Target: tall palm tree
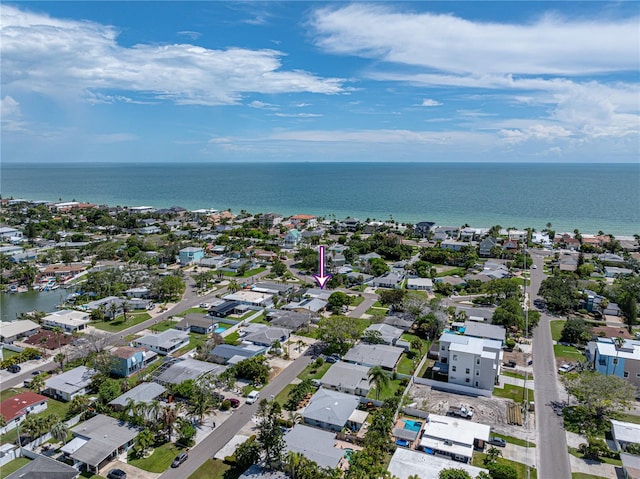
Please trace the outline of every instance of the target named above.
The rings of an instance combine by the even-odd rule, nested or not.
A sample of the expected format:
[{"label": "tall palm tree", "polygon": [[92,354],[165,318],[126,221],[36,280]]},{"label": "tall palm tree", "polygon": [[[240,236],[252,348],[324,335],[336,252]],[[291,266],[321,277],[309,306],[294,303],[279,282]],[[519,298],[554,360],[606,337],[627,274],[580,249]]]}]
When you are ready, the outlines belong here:
[{"label": "tall palm tree", "polygon": [[300,453],[292,451],[288,451],[284,458],[284,463],[286,470],[291,476],[292,479],[296,479],[301,465],[305,457]]},{"label": "tall palm tree", "polygon": [[111,319],[112,320],[114,320],[116,316],[118,308],[117,304],[115,302],[111,302],[109,307],[109,311]]},{"label": "tall palm tree", "polygon": [[54,327],[52,330],[53,333],[57,335],[56,336],[58,344],[58,349],[60,353],[61,347],[61,338],[64,333],[64,330],[60,327]]},{"label": "tall palm tree", "polygon": [[62,442],[66,445],[66,440],[69,434],[69,429],[65,422],[61,421],[57,421],[51,428],[51,434],[54,439],[58,442]]},{"label": "tall palm tree", "polygon": [[237,292],[240,288],[240,286],[236,279],[232,279],[229,283],[228,287],[229,291],[230,291],[233,293]]},{"label": "tall palm tree", "polygon": [[379,400],[380,390],[385,388],[389,386],[390,381],[389,377],[385,372],[380,366],[374,366],[369,370],[368,374],[368,378],[371,383],[375,386],[376,392],[376,399]]}]

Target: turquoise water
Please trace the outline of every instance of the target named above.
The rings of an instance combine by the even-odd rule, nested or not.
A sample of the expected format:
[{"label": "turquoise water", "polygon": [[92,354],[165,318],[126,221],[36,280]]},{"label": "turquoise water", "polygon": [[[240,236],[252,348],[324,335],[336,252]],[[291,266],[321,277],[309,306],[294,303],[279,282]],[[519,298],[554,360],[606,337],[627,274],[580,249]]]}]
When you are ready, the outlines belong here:
[{"label": "turquoise water", "polygon": [[419,432],[421,428],[422,424],[421,422],[409,420],[402,420],[405,424],[404,429],[411,430],[409,431]]},{"label": "turquoise water", "polygon": [[347,216],[404,222],[433,221],[441,225],[468,225],[486,227],[498,224],[509,227],[542,229],[550,221],[556,231],[572,231],[577,228],[584,233],[603,231],[620,235],[640,234],[640,164],[524,164],[366,163],[310,163],[130,164],[45,164],[24,166],[4,163],[1,170],[0,186],[3,198],[12,197],[54,201],[75,199],[100,204],[140,206],[230,209],[236,213],[243,209],[253,213],[273,211],[284,215],[307,213],[341,219]]},{"label": "turquoise water", "polygon": [[219,327],[214,330],[214,333],[219,334],[225,331],[228,328],[223,327]]}]

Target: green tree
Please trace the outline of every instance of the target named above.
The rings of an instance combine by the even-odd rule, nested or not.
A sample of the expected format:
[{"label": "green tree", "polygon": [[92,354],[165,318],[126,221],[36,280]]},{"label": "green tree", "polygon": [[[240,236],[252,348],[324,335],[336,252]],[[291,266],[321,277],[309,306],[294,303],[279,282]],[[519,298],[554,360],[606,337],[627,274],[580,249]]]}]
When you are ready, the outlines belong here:
[{"label": "green tree", "polygon": [[343,306],[348,306],[351,302],[351,297],[345,293],[340,291],[336,291],[331,294],[328,299],[328,303],[329,309],[333,312],[337,314],[341,312]]},{"label": "green tree", "polygon": [[159,298],[159,300],[164,302],[172,300],[178,300],[184,292],[186,287],[184,281],[176,275],[168,275],[152,283],[151,291]]},{"label": "green tree", "polygon": [[489,465],[487,467],[490,473],[491,479],[518,479],[518,474],[515,468],[508,464],[496,462]]},{"label": "green tree", "polygon": [[84,395],[79,395],[73,397],[69,404],[69,415],[76,415],[86,411],[90,403],[89,398]]},{"label": "green tree", "polygon": [[560,341],[562,342],[582,344],[590,340],[591,336],[592,326],[583,319],[581,318],[571,318],[571,317],[566,320],[561,333]]},{"label": "green tree", "polygon": [[178,418],[176,426],[177,439],[176,443],[188,447],[194,443],[194,439],[197,433],[195,426],[189,421],[183,418]]},{"label": "green tree", "polygon": [[563,314],[576,308],[579,302],[577,281],[573,278],[567,277],[552,276],[547,278],[542,282],[538,293],[545,299],[548,309],[555,313]]},{"label": "green tree", "polygon": [[282,276],[287,272],[287,268],[285,264],[277,258],[273,261],[273,262],[271,266],[271,272],[277,276]]},{"label": "green tree", "polygon": [[236,447],[234,454],[236,461],[236,463],[241,470],[245,470],[254,464],[256,464],[260,461],[261,455],[260,445],[255,440],[255,436],[251,436],[250,438]]},{"label": "green tree", "polygon": [[376,399],[379,401],[380,391],[388,387],[390,383],[390,378],[383,369],[379,366],[375,366],[370,368],[368,374],[368,378],[371,384],[375,387],[376,391]]},{"label": "green tree", "polygon": [[403,289],[391,289],[387,290],[381,291],[379,296],[381,304],[390,306],[397,310],[401,309],[407,291]]},{"label": "green tree", "polygon": [[376,330],[367,330],[363,332],[361,339],[364,342],[370,344],[383,344],[384,340],[381,332]]},{"label": "green tree", "polygon": [[144,457],[149,449],[153,445],[154,441],[154,434],[150,429],[146,428],[136,436],[132,450],[134,457],[140,458]]},{"label": "green tree", "polygon": [[264,461],[266,465],[279,464],[285,445],[283,438],[284,434],[280,426],[279,421],[281,410],[279,403],[275,401],[268,402],[265,398],[259,404],[257,415],[259,419],[257,429],[257,441],[264,456]]},{"label": "green tree", "polygon": [[319,339],[327,344],[327,352],[332,353],[345,354],[355,341],[359,339],[360,335],[360,331],[356,322],[349,318],[342,316],[331,316],[322,319],[318,322],[317,337]]},{"label": "green tree", "polygon": [[368,266],[370,273],[374,276],[381,276],[385,273],[389,271],[389,267],[383,259],[379,258],[373,258],[369,260]]},{"label": "green tree", "polygon": [[106,405],[121,394],[121,388],[119,383],[117,380],[109,378],[103,378],[100,383],[100,385],[98,388],[98,397],[101,403]]},{"label": "green tree", "polygon": [[68,426],[62,421],[58,421],[52,425],[51,430],[51,434],[54,440],[58,442],[62,442],[66,445],[66,440],[70,432]]},{"label": "green tree", "polygon": [[45,386],[45,380],[43,375],[39,374],[31,379],[31,381],[29,385],[29,389],[39,394],[41,393]]},{"label": "green tree", "polygon": [[468,472],[463,469],[455,468],[447,468],[443,469],[439,472],[438,479],[472,479]]},{"label": "green tree", "polygon": [[501,451],[497,449],[498,448],[491,446],[487,451],[486,455],[483,460],[484,465],[487,466],[487,465],[496,463],[497,461],[502,455]]}]

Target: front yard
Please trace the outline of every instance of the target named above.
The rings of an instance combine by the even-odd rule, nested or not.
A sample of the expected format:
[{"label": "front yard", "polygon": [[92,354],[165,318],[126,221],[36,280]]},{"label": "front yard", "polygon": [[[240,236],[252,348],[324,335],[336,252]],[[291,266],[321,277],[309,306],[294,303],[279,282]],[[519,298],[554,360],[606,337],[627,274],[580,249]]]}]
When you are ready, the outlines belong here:
[{"label": "front yard", "polygon": [[129,458],[128,463],[143,470],[156,473],[161,473],[167,470],[178,453],[185,449],[181,448],[172,443],[166,443],[154,449],[153,453],[149,457],[138,459]]},{"label": "front yard", "polygon": [[584,359],[582,352],[578,349],[572,346],[566,346],[558,344],[553,345],[554,350],[554,354],[557,360],[561,361],[570,362],[580,361],[580,360]]},{"label": "front yard", "polygon": [[136,313],[129,313],[126,323],[123,315],[117,317],[111,321],[91,321],[89,325],[101,330],[109,332],[118,332],[141,323],[151,318],[151,316],[146,312],[138,312]]},{"label": "front yard", "polygon": [[511,399],[515,402],[519,404],[524,401],[528,401],[533,400],[534,394],[533,390],[524,388],[519,386],[509,384],[505,384],[503,389],[495,387],[492,395],[504,398]]}]

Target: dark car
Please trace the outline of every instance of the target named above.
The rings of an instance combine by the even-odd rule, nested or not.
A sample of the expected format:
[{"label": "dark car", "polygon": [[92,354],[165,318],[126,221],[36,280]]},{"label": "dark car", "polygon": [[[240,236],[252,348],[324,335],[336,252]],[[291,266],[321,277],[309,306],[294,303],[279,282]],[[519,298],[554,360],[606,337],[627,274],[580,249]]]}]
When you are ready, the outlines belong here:
[{"label": "dark car", "polygon": [[126,479],[127,476],[126,472],[120,469],[112,469],[108,472],[107,477],[107,479]]},{"label": "dark car", "polygon": [[225,400],[225,396],[217,392],[213,392],[212,394],[212,398],[216,401],[222,402]]},{"label": "dark car", "polygon": [[490,444],[494,446],[502,447],[506,447],[506,441],[502,438],[494,436],[491,436],[488,442]]},{"label": "dark car", "polygon": [[228,399],[232,408],[236,408],[240,406],[240,402],[238,399],[234,398],[230,398]]},{"label": "dark car", "polygon": [[31,374],[35,376],[42,374],[45,371],[39,370],[33,370]]},{"label": "dark car", "polygon": [[189,455],[185,452],[181,452],[174,460],[171,465],[172,468],[176,468],[178,467],[187,460],[188,456]]},{"label": "dark car", "polygon": [[8,371],[12,373],[17,373],[21,371],[21,367],[18,365],[9,365],[11,366],[7,367],[7,371]]}]

